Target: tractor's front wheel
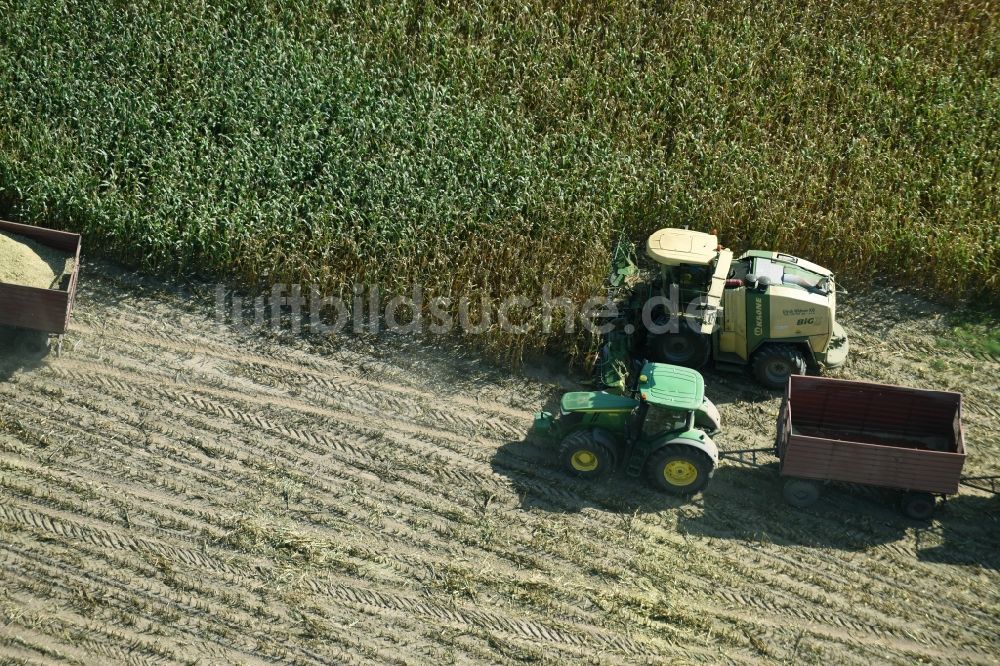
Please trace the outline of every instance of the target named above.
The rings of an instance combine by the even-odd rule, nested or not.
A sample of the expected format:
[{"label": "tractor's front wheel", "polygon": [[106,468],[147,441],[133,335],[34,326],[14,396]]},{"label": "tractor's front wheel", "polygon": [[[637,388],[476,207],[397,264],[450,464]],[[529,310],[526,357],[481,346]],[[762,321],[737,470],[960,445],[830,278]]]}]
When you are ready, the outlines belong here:
[{"label": "tractor's front wheel", "polygon": [[758,381],[765,386],[772,389],[784,389],[790,376],[794,374],[803,375],[806,371],[806,361],[801,351],[792,345],[784,344],[770,344],[763,348],[754,355],[752,366],[754,374]]},{"label": "tractor's front wheel", "polygon": [[616,465],[616,458],[613,448],[606,442],[597,436],[593,430],[579,430],[566,436],[561,442],[559,456],[565,470],[575,476],[587,479],[604,479],[612,473]]},{"label": "tractor's front wheel", "polygon": [[666,446],[651,458],[647,468],[647,474],[652,484],[660,490],[677,495],[692,495],[704,489],[710,481],[713,465],[711,459],[703,452],[693,447],[680,444]]}]

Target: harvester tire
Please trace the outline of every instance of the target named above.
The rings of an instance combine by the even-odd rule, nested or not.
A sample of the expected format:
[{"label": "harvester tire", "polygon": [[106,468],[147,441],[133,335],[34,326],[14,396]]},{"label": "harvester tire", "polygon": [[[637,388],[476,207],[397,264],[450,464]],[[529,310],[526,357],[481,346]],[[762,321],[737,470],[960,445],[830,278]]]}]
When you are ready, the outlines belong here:
[{"label": "harvester tire", "polygon": [[912,492],[905,494],[902,500],[902,509],[904,514],[911,519],[924,521],[930,519],[934,513],[936,506],[936,500],[933,494],[924,492]]},{"label": "harvester tire", "polygon": [[559,457],[563,467],[569,474],[581,478],[592,480],[604,479],[611,475],[615,468],[617,462],[614,449],[606,439],[594,431],[595,430],[578,430],[566,436],[560,444]]},{"label": "harvester tire", "polygon": [[653,336],[650,340],[650,356],[651,360],[692,368],[698,368],[706,364],[710,357],[711,347],[709,337],[694,331],[685,323],[681,323],[678,333],[665,333]]},{"label": "harvester tire", "polygon": [[647,465],[647,474],[651,483],[658,489],[671,494],[686,496],[695,494],[705,488],[710,480],[713,469],[713,463],[705,453],[691,446],[676,444],[665,447],[651,457]]},{"label": "harvester tire", "polygon": [[786,387],[789,377],[796,374],[801,375],[806,373],[806,361],[801,351],[794,346],[786,344],[770,344],[765,346],[754,355],[752,366],[755,377],[762,384],[768,388],[782,390]]}]

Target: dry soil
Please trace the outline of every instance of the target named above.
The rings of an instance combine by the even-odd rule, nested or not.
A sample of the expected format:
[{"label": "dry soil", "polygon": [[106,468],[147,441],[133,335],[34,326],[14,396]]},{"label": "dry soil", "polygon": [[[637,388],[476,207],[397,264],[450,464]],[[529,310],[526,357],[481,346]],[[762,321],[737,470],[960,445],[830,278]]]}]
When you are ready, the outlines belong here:
[{"label": "dry soil", "polygon": [[[494,369],[459,349],[407,338],[333,340],[281,339],[215,325],[210,288],[193,295],[104,266],[86,266],[72,329],[60,358],[7,357],[0,384],[0,651],[7,663],[651,663],[996,664],[1000,648],[1000,499],[967,487],[925,525],[901,517],[888,494],[866,488],[828,487],[818,506],[802,511],[785,506],[772,458],[760,467],[726,462],[705,493],[689,501],[667,498],[625,478],[597,486],[566,478],[530,431],[532,412],[576,384],[553,363],[532,363],[528,376]],[[942,310],[895,292],[842,299],[843,320],[852,337],[852,358],[840,376],[964,391],[970,474],[1000,474],[1000,360],[983,353],[944,347]],[[717,440],[726,450],[770,445],[779,398],[745,377],[707,371],[708,393],[720,406],[726,431]]]}]

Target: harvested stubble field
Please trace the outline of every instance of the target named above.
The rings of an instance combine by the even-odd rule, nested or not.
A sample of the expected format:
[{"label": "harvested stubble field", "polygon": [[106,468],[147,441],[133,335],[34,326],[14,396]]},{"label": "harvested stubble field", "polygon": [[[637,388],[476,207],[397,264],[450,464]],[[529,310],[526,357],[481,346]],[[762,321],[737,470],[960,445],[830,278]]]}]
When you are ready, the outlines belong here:
[{"label": "harvested stubble field", "polygon": [[[7,356],[0,391],[0,652],[5,663],[754,663],[995,663],[1000,644],[1000,498],[968,489],[948,502],[930,527],[904,520],[877,492],[833,488],[813,511],[785,507],[774,469],[725,464],[705,494],[685,503],[623,481],[593,486],[564,477],[528,432],[532,411],[574,383],[571,377],[539,368],[526,377],[485,366],[457,348],[434,346],[408,337],[280,340],[216,325],[210,288],[168,286],[103,265],[88,265],[63,357],[37,360]],[[1000,358],[941,345],[947,329],[938,308],[883,290],[874,313],[871,298],[843,298],[842,310],[855,350],[843,376],[964,391],[971,474],[1000,470]],[[779,399],[743,377],[707,372],[708,392],[720,407],[727,428],[719,443],[728,449],[769,445]]]},{"label": "harvested stubble field", "polygon": [[[592,2],[588,0],[349,2],[342,0],[195,0],[186,3],[0,0],[0,217],[81,231],[108,256],[132,266],[223,275],[256,284],[266,275],[346,295],[356,279],[398,294],[419,281],[428,296],[484,295],[496,302],[513,294],[536,295],[544,282],[582,301],[604,278],[610,246],[622,229],[637,239],[663,226],[715,229],[731,247],[773,249],[804,256],[858,281],[878,275],[925,288],[941,298],[1000,299],[1000,51],[996,3],[943,0],[827,2],[712,0]],[[496,327],[481,341],[516,356],[523,348],[572,347],[577,339],[533,333],[517,337]]]}]

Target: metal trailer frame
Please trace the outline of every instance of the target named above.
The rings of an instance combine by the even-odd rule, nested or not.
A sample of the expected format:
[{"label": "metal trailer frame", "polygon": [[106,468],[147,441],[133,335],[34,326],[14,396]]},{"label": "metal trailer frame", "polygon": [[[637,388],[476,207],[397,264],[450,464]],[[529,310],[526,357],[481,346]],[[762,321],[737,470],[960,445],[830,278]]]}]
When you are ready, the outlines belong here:
[{"label": "metal trailer frame", "polygon": [[961,474],[966,456],[964,432],[961,422],[961,394],[873,383],[794,375],[789,381],[779,414],[774,447],[720,451],[720,458],[752,466],[762,466],[759,456],[778,457],[780,475],[786,478],[785,499],[794,506],[805,507],[818,499],[822,483],[843,482],[903,491],[903,513],[922,520],[931,516],[937,500],[958,492],[960,484],[995,494],[1000,488],[1000,475],[969,476]]},{"label": "metal trailer frame", "polygon": [[12,284],[0,283],[0,325],[32,330],[57,336],[56,354],[61,352],[62,337],[68,328],[77,290],[82,242],[79,234],[0,220],[0,230],[19,235],[70,255],[74,260],[73,270],[58,288],[46,289]]}]

